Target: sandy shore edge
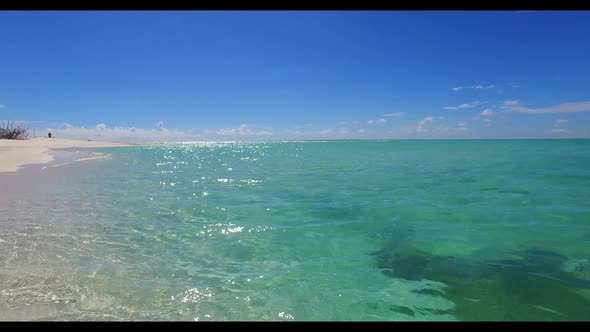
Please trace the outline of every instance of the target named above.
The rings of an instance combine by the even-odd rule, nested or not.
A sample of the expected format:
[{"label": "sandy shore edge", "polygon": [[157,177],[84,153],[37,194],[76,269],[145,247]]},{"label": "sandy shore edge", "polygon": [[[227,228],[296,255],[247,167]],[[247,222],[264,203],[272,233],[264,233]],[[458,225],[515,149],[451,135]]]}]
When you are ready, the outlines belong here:
[{"label": "sandy shore edge", "polygon": [[53,148],[86,148],[115,147],[138,146],[142,144],[119,143],[111,142],[91,141],[75,140],[56,138],[35,138],[24,140],[12,140],[0,139],[0,173],[9,172],[17,172],[21,166],[29,164],[42,164],[51,162],[54,158],[48,151]]}]

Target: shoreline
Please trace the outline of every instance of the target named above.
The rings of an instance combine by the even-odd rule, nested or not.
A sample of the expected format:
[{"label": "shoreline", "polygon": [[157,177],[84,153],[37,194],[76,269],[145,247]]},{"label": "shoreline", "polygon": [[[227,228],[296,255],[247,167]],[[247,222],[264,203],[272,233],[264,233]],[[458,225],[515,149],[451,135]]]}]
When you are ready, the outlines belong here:
[{"label": "shoreline", "polygon": [[33,138],[24,140],[12,140],[0,139],[0,174],[15,173],[27,165],[36,164],[47,164],[54,161],[55,157],[48,152],[53,149],[80,148],[126,147],[142,145],[141,144],[121,143],[112,142],[92,141],[75,140],[56,138]]}]

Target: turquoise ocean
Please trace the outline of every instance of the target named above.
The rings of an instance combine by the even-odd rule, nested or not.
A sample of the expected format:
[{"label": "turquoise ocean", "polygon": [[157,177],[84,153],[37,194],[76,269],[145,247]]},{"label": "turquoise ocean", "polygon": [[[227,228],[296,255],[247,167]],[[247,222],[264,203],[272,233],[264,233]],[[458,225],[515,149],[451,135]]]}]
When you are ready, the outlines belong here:
[{"label": "turquoise ocean", "polygon": [[60,150],[50,165],[30,165],[18,174],[1,177],[0,222],[0,320],[92,320],[285,321],[542,320],[590,320],[590,140],[377,140],[355,141],[184,143],[142,147]]}]

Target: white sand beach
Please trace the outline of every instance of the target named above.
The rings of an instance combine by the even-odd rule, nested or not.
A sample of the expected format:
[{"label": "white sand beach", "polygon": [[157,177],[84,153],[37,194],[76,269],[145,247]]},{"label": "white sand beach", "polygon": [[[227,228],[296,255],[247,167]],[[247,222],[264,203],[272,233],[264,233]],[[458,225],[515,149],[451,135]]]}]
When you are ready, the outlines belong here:
[{"label": "white sand beach", "polygon": [[104,147],[109,147],[130,146],[135,144],[94,141],[75,140],[58,138],[38,138],[22,140],[14,140],[0,139],[0,172],[16,172],[21,165],[40,163],[47,163],[53,161],[53,156],[48,153],[49,149],[54,148],[81,148]]}]

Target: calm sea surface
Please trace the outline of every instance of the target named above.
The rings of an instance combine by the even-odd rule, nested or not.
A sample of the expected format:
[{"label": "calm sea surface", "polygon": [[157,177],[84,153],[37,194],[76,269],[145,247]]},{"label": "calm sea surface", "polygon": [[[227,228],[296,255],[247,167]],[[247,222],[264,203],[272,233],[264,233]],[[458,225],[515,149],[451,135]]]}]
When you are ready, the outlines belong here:
[{"label": "calm sea surface", "polygon": [[590,140],[414,140],[406,141],[372,141],[212,143],[60,151],[51,167],[32,165],[19,174],[0,177],[2,195],[0,202],[0,320],[291,320],[298,321],[321,320],[590,320]]}]

